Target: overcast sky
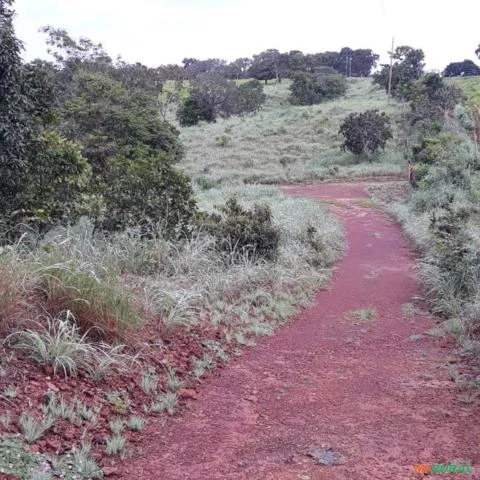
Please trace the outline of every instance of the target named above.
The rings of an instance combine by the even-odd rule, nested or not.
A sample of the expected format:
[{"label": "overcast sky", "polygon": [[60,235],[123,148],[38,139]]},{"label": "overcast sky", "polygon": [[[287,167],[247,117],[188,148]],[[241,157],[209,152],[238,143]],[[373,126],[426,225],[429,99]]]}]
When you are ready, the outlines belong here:
[{"label": "overcast sky", "polygon": [[340,49],[345,46],[353,48],[370,48],[380,55],[385,63],[393,35],[396,45],[407,45],[425,50],[427,69],[443,69],[448,63],[469,58],[479,63],[474,53],[480,42],[480,0],[238,0],[16,0],[14,5],[17,15],[15,22],[17,36],[25,42],[27,60],[37,57],[47,58],[44,35],[37,32],[41,26],[49,25],[65,28],[73,37],[84,36],[102,44],[114,59],[119,53],[127,61],[134,62],[139,61],[150,66],[171,63],[180,63],[184,57],[233,59],[252,55],[268,48],[276,48],[281,51],[299,50],[309,53]]}]

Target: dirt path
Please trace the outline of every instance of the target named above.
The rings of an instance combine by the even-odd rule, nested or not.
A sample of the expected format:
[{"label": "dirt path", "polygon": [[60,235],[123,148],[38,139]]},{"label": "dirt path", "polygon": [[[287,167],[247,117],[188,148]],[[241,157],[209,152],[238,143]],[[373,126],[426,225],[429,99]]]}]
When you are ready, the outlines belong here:
[{"label": "dirt path", "polygon": [[[453,384],[442,367],[452,347],[442,340],[423,334],[434,325],[426,315],[406,317],[401,307],[418,294],[412,255],[398,225],[378,211],[361,207],[352,200],[366,197],[363,184],[343,184],[285,188],[289,194],[343,200],[333,207],[344,221],[349,247],[346,256],[339,264],[328,289],[319,293],[310,307],[272,337],[262,339],[251,349],[201,385],[199,399],[190,401],[181,414],[163,427],[151,424],[144,433],[148,441],[123,468],[121,479],[197,480],[236,479],[362,480],[415,478],[412,465],[418,463],[470,463],[480,466],[480,418],[478,406],[459,404]],[[373,319],[352,318],[351,312],[362,310],[366,318],[370,308],[376,312]],[[338,460],[340,465],[318,465],[315,458],[325,461]],[[447,474],[437,478],[472,478],[465,475]]]}]

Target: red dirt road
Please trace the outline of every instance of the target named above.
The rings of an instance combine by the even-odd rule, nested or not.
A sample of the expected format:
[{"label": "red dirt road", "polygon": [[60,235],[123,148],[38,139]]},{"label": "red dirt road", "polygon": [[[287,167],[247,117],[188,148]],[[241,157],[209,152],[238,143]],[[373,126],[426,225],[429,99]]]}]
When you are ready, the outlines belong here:
[{"label": "red dirt road", "polygon": [[[199,389],[199,399],[190,401],[178,416],[163,425],[150,423],[144,432],[145,444],[121,467],[121,479],[201,480],[240,479],[259,480],[359,480],[416,478],[411,465],[419,463],[473,463],[476,475],[480,464],[480,411],[478,403],[463,405],[443,365],[452,348],[446,341],[424,334],[435,324],[427,315],[405,318],[401,307],[421,292],[416,282],[413,257],[398,225],[381,212],[359,206],[353,199],[366,198],[365,183],[284,188],[289,194],[343,200],[333,207],[343,220],[349,245],[346,255],[338,265],[328,289],[319,293],[310,306],[273,336],[258,340],[257,345],[204,382]],[[315,456],[329,449],[340,455],[341,465],[322,465],[315,463]],[[351,311],[375,309],[376,317],[368,321],[352,318]],[[447,474],[432,478],[472,478],[466,475]],[[332,456],[327,451],[321,458]]]}]

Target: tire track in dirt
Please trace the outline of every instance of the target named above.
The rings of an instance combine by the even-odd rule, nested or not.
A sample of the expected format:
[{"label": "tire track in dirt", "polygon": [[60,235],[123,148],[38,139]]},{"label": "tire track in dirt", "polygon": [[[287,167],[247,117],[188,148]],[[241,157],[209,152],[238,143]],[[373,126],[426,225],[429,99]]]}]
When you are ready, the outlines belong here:
[{"label": "tire track in dirt", "polygon": [[[121,467],[121,479],[201,480],[241,479],[344,480],[399,479],[416,478],[411,465],[419,463],[470,463],[480,466],[480,411],[478,404],[464,406],[457,401],[455,388],[443,366],[452,345],[443,340],[423,335],[434,324],[426,314],[405,319],[401,307],[420,293],[416,280],[413,257],[398,225],[381,212],[360,206],[355,200],[367,197],[364,183],[284,188],[288,194],[336,200],[332,208],[343,220],[349,245],[346,255],[339,263],[328,288],[319,292],[312,304],[273,336],[260,339],[258,344],[201,384],[199,400],[188,402],[180,415],[161,426],[159,422],[148,426],[134,456]],[[340,465],[317,465],[313,458],[319,449],[331,449],[343,457]],[[353,318],[352,311],[375,310],[375,319]]]}]

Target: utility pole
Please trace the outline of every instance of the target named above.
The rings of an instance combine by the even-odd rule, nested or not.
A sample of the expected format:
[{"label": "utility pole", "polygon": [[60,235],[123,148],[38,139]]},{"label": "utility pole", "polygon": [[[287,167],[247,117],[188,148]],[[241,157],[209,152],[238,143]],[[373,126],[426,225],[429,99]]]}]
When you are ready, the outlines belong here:
[{"label": "utility pole", "polygon": [[392,42],[390,56],[390,68],[389,72],[388,91],[388,101],[390,101],[391,95],[392,78],[393,62],[394,41],[394,40],[393,36],[392,38]]}]

